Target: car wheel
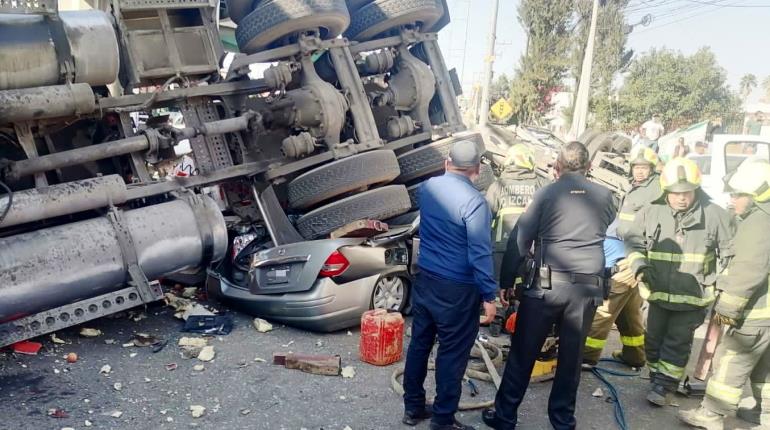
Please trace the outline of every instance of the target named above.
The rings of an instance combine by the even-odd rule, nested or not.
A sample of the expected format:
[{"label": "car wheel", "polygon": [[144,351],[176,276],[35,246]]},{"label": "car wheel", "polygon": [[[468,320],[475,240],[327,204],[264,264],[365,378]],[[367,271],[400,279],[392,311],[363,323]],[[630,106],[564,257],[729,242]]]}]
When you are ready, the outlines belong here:
[{"label": "car wheel", "polygon": [[599,134],[592,139],[590,141],[586,146],[589,153],[589,157],[592,161],[598,152],[609,152],[612,150],[613,140],[613,133],[609,132],[605,132]]},{"label": "car wheel", "polygon": [[296,224],[297,229],[301,235],[307,239],[313,239],[328,235],[335,230],[352,222],[358,220],[366,219],[383,220],[394,217],[409,211],[411,205],[406,187],[402,185],[391,185],[360,193],[328,204],[312,211],[299,218]]},{"label": "car wheel", "polygon": [[586,146],[588,146],[591,142],[599,133],[599,132],[592,129],[586,129],[576,140],[582,143]]},{"label": "car wheel", "polygon": [[246,16],[242,20],[235,32],[238,45],[241,51],[248,54],[257,52],[270,46],[280,39],[298,33],[317,29],[321,30],[321,37],[325,39],[332,39],[339,35],[346,29],[350,22],[350,17],[344,0],[261,0],[257,7]]},{"label": "car wheel", "polygon": [[252,11],[259,1],[260,0],[226,0],[226,3],[230,19],[235,23],[238,24]]},{"label": "car wheel", "polygon": [[341,159],[304,173],[289,183],[288,188],[288,198],[289,206],[294,209],[305,209],[334,197],[376,184],[383,184],[393,181],[400,173],[399,163],[394,152],[387,150],[376,150],[355,155]]},{"label": "car wheel", "polygon": [[483,192],[487,190],[492,184],[495,180],[495,176],[492,167],[487,164],[481,164],[480,169],[479,175],[473,182],[474,187],[478,190]]},{"label": "car wheel", "polygon": [[436,31],[435,26],[441,19],[445,13],[441,0],[375,0],[356,11],[351,18],[351,23],[344,35],[350,39],[360,41],[366,41],[388,30],[405,25],[418,23],[423,31]]},{"label": "car wheel", "polygon": [[406,307],[408,296],[408,283],[401,277],[397,275],[389,275],[380,277],[375,285],[372,295],[370,306],[373,309],[382,309],[400,312]]}]

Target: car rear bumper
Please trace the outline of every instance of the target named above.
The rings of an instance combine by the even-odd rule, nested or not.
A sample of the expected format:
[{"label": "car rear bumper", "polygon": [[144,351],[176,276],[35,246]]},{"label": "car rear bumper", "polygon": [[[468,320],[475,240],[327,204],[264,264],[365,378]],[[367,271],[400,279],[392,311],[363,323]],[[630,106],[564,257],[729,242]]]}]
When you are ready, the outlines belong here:
[{"label": "car rear bumper", "polygon": [[373,290],[380,274],[337,285],[330,277],[317,279],[310,290],[303,292],[268,295],[259,295],[251,294],[248,289],[235,285],[217,273],[209,270],[207,285],[209,295],[252,315],[293,326],[315,331],[328,332],[340,330],[358,325],[363,312],[369,309]]}]

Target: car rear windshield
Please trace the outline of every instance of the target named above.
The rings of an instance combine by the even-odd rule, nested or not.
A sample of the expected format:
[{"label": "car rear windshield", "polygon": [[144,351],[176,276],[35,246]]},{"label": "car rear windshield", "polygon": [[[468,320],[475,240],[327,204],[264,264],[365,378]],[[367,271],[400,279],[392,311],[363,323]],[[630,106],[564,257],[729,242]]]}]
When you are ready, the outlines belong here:
[{"label": "car rear windshield", "polygon": [[733,141],[725,145],[725,172],[728,174],[736,170],[741,163],[748,158],[756,158],[770,162],[770,145],[764,142],[748,141]]}]

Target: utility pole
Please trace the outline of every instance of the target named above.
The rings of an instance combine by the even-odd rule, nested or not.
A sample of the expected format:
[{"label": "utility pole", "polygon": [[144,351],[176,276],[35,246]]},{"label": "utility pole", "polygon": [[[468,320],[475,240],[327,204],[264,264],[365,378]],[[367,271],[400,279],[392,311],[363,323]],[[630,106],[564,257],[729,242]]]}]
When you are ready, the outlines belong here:
[{"label": "utility pole", "polygon": [[593,5],[590,29],[581,74],[578,91],[575,100],[572,122],[570,133],[571,138],[575,139],[581,135],[586,129],[590,95],[591,79],[596,30],[598,18],[599,0],[593,0]]},{"label": "utility pole", "polygon": [[485,71],[482,80],[482,93],[478,116],[478,122],[480,129],[487,126],[490,104],[490,91],[493,75],[493,67],[495,55],[496,35],[499,7],[499,0],[493,0],[491,25],[488,42],[487,52],[485,60]]}]

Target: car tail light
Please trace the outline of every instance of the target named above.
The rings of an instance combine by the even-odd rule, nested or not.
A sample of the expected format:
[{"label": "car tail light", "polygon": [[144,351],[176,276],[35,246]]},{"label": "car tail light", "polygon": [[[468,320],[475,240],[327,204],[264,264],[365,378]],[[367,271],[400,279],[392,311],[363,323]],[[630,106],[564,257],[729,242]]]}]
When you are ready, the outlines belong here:
[{"label": "car tail light", "polygon": [[327,259],[324,263],[319,273],[319,277],[332,277],[340,275],[350,266],[350,263],[344,255],[337,250],[335,250]]}]

